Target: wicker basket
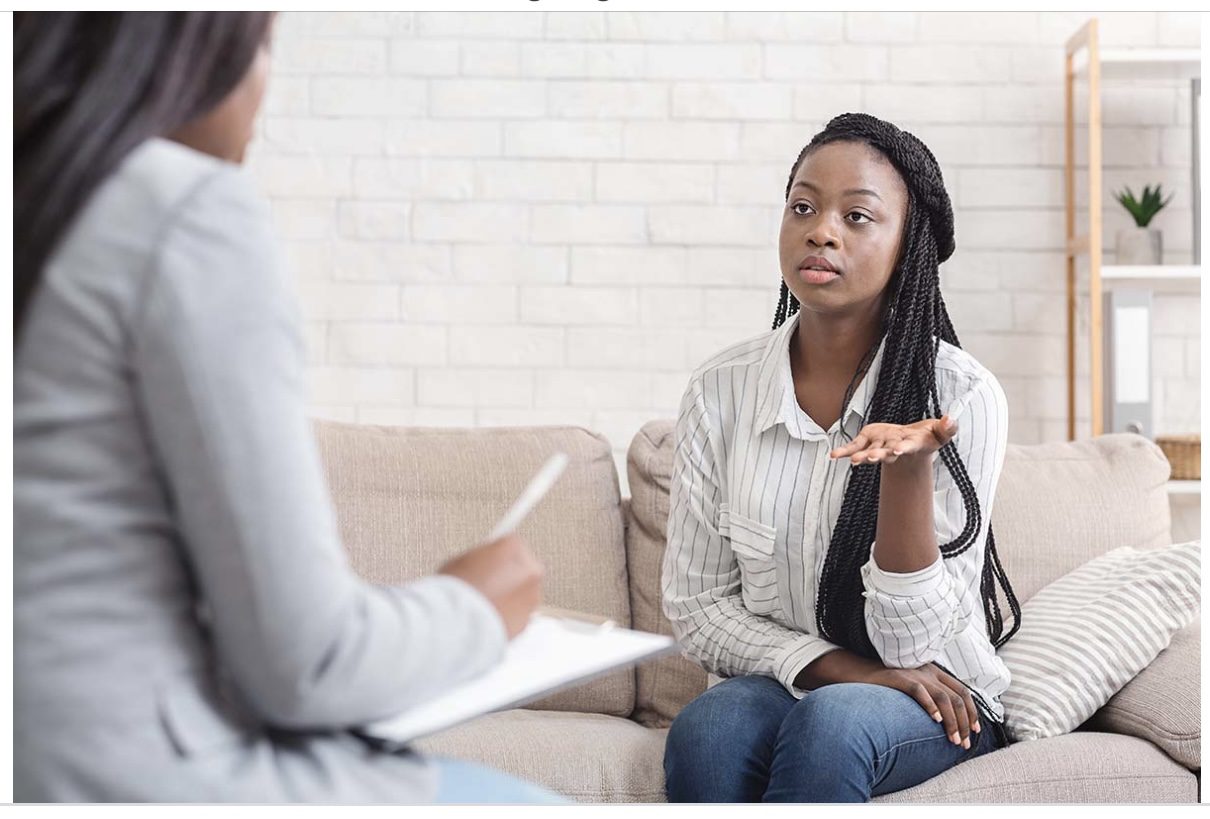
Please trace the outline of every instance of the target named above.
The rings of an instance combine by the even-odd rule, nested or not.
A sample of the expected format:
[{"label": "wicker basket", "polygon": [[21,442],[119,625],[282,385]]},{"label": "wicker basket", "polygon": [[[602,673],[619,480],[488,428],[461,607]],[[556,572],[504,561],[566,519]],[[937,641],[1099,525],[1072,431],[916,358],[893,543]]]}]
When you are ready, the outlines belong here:
[{"label": "wicker basket", "polygon": [[1171,464],[1172,469],[1171,480],[1200,480],[1200,435],[1189,435],[1159,436],[1155,440]]}]

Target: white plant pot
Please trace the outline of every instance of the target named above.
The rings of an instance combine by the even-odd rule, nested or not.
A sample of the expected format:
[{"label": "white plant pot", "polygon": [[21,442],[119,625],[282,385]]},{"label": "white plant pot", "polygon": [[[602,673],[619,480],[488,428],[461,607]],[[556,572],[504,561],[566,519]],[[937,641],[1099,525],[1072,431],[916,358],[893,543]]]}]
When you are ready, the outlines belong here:
[{"label": "white plant pot", "polygon": [[1119,265],[1160,265],[1162,261],[1162,231],[1150,228],[1131,227],[1119,229],[1116,235],[1116,256],[1115,263]]}]

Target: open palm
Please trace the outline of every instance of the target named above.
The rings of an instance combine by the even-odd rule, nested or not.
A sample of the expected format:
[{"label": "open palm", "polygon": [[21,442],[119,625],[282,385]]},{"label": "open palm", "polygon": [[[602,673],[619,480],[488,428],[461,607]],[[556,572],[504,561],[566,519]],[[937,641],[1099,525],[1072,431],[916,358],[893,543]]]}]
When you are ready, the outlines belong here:
[{"label": "open palm", "polygon": [[850,443],[831,451],[830,458],[849,457],[854,465],[877,462],[893,463],[899,459],[931,456],[953,438],[959,427],[946,414],[939,419],[927,419],[907,425],[876,423],[864,426]]}]

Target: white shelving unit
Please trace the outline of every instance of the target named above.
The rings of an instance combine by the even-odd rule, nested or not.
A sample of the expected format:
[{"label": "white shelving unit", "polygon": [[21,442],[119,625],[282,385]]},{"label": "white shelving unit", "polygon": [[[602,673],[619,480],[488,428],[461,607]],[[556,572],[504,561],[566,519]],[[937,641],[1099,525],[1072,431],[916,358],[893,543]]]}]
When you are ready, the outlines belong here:
[{"label": "white shelving unit", "polygon": [[1201,276],[1201,267],[1192,265],[1159,265],[1149,266],[1107,265],[1102,267],[1102,277],[1106,279],[1160,281],[1175,281],[1200,282]]},{"label": "white shelving unit", "polygon": [[[1103,264],[1101,84],[1105,81],[1133,79],[1165,79],[1189,82],[1192,90],[1194,159],[1192,168],[1195,214],[1198,208],[1196,178],[1198,174],[1197,137],[1201,63],[1200,49],[1154,49],[1099,48],[1098,21],[1094,16],[1067,41],[1065,70],[1066,142],[1067,303],[1068,438],[1075,438],[1076,259],[1087,254],[1089,271],[1088,292],[1090,308],[1089,328],[1091,431],[1093,438],[1105,432],[1102,288],[1132,284],[1160,291],[1199,292],[1201,277],[1201,265],[1116,266]],[[1088,233],[1076,234],[1075,173],[1075,82],[1086,82],[1088,90],[1087,126]],[[1198,239],[1199,224],[1194,226],[1194,260],[1201,260]]]},{"label": "white shelving unit", "polygon": [[1200,496],[1201,492],[1201,480],[1170,480],[1167,484],[1167,490],[1170,495],[1195,495]]},{"label": "white shelving unit", "polygon": [[[1199,49],[1145,48],[1136,49],[1118,48],[1107,48],[1099,51],[1103,79],[1191,79],[1199,75],[1201,57]],[[1077,73],[1085,73],[1087,68],[1087,56],[1076,64]]]},{"label": "white shelving unit", "polygon": [[1170,265],[1148,266],[1106,265],[1101,268],[1102,285],[1107,288],[1117,285],[1128,286],[1145,286],[1156,292],[1179,293],[1199,293],[1202,277],[1202,267],[1193,265]]},{"label": "white shelving unit", "polygon": [[[1098,21],[1093,17],[1068,40],[1065,72],[1066,98],[1066,182],[1068,350],[1068,438],[1075,438],[1076,258],[1086,254],[1089,266],[1091,419],[1093,437],[1104,433],[1102,322],[1102,288],[1129,286],[1157,291],[1200,294],[1202,271],[1201,264],[1145,266],[1107,265],[1103,263],[1102,180],[1102,129],[1100,96],[1101,82],[1143,79],[1182,81],[1189,84],[1191,97],[1193,156],[1191,179],[1194,202],[1194,261],[1201,262],[1197,215],[1200,205],[1197,183],[1199,173],[1198,138],[1200,99],[1201,52],[1197,49],[1146,49],[1099,48]],[[1075,119],[1074,88],[1076,81],[1086,83],[1089,92],[1087,113],[1088,227],[1083,235],[1076,234],[1075,175]],[[1172,516],[1172,535],[1177,542],[1200,537],[1201,481],[1171,480],[1166,485]]]}]

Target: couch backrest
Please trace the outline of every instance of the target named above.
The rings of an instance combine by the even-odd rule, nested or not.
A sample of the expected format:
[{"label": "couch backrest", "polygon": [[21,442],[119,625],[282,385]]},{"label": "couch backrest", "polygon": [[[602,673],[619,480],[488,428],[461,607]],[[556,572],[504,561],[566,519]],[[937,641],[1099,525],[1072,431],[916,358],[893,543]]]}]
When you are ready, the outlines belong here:
[{"label": "couch backrest", "polygon": [[1170,544],[1170,508],[1166,485],[1172,468],[1156,443],[1136,434],[1118,433],[1083,441],[1008,446],[991,519],[1002,566],[1022,603],[1045,586],[1089,560],[1120,546],[1153,548]]},{"label": "couch backrest", "polygon": [[[1152,548],[1170,543],[1170,516],[1166,486],[1171,467],[1156,444],[1138,435],[1113,434],[1086,441],[1009,446],[992,513],[992,525],[1002,563],[1019,600],[1024,602],[1041,588],[1086,561],[1121,545]],[[631,610],[635,628],[667,634],[672,630],[660,607],[660,571],[664,549],[674,445],[673,421],[653,421],[644,426],[631,444],[628,459],[631,521],[627,531],[627,557],[631,580]],[[706,675],[697,665],[682,657],[671,657],[638,667],[635,718],[650,726],[666,726],[685,704],[706,688]]]},{"label": "couch backrest", "polygon": [[[624,540],[624,514],[610,446],[602,436],[574,427],[474,429],[434,429],[369,426],[317,420],[316,433],[343,540],[353,568],[363,577],[381,584],[399,584],[432,572],[448,559],[481,542],[546,459],[557,450],[567,453],[571,461],[560,479],[518,530],[544,565],[544,603],[606,618],[626,626],[631,622]],[[530,707],[629,716],[635,702],[634,673],[628,670],[542,700]]]}]

